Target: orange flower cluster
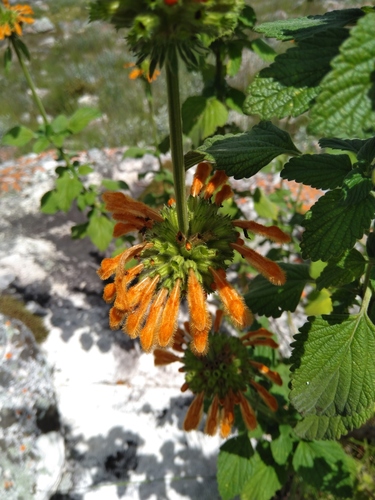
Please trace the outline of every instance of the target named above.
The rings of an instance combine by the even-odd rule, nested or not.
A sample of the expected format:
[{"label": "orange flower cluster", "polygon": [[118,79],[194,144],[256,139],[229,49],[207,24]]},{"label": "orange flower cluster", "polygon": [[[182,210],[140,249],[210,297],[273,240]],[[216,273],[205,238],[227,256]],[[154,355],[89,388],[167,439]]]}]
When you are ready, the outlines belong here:
[{"label": "orange flower cluster", "polygon": [[28,5],[23,5],[17,4],[13,6],[10,6],[9,0],[3,0],[4,9],[0,5],[0,40],[2,40],[6,37],[10,37],[14,33],[20,36],[22,35],[22,29],[21,24],[24,23],[32,24],[35,20],[32,18],[33,12],[32,8]]},{"label": "orange flower cluster", "polygon": [[251,221],[233,220],[219,213],[221,204],[234,194],[227,182],[228,178],[223,171],[217,171],[210,177],[212,166],[205,161],[198,165],[191,188],[191,195],[188,201],[189,233],[183,236],[178,229],[176,209],[173,202],[159,212],[121,193],[108,192],[103,195],[107,210],[111,212],[116,222],[113,236],[118,237],[135,230],[144,236],[145,241],[126,250],[116,257],[104,259],[98,272],[101,279],[105,280],[114,274],[114,282],[106,285],[103,297],[106,302],[114,304],[110,311],[110,327],[116,329],[120,327],[132,338],[139,337],[143,348],[148,351],[157,345],[164,347],[171,345],[177,326],[178,315],[181,299],[186,296],[190,315],[191,349],[200,356],[207,352],[211,320],[207,306],[206,294],[217,291],[225,311],[237,328],[244,329],[252,323],[252,315],[240,295],[227,280],[225,270],[233,257],[233,250],[237,251],[256,269],[274,284],[279,285],[285,282],[284,272],[276,263],[260,255],[246,246],[238,236],[236,228],[254,232],[281,243],[287,242],[291,238],[275,226],[266,227]]},{"label": "orange flower cluster", "polygon": [[150,76],[149,71],[149,64],[145,65],[148,66],[144,68],[137,66],[134,62],[124,63],[124,68],[133,68],[129,74],[129,79],[134,80],[139,79],[137,78],[143,77],[149,82],[147,83],[151,83],[157,79],[160,74],[160,73],[159,69],[154,71],[152,76]]},{"label": "orange flower cluster", "polygon": [[235,405],[239,406],[243,422],[249,431],[255,429],[257,425],[256,414],[245,394],[250,390],[250,395],[253,399],[258,396],[271,411],[275,412],[278,407],[277,399],[262,385],[253,379],[257,376],[261,375],[278,385],[283,384],[280,375],[262,363],[249,359],[249,347],[254,347],[258,345],[266,345],[275,349],[279,346],[272,338],[272,333],[263,328],[249,332],[240,338],[227,336],[218,332],[223,312],[219,311],[214,322],[213,333],[210,337],[210,347],[205,358],[196,358],[187,347],[191,336],[189,324],[185,323],[185,331],[178,329],[174,341],[173,348],[177,354],[161,349],[154,349],[154,365],[161,366],[176,362],[184,364],[178,371],[184,372],[186,381],[181,388],[182,393],[189,389],[195,394],[184,421],[184,430],[189,431],[197,429],[202,419],[205,399],[210,401],[204,430],[207,435],[215,435],[219,429],[221,437],[226,438],[231,432],[235,419]]}]

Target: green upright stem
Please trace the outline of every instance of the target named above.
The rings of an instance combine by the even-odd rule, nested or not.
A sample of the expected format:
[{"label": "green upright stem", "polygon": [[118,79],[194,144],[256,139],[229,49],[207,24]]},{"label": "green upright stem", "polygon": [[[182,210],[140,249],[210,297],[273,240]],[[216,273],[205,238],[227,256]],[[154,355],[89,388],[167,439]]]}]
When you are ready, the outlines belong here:
[{"label": "green upright stem", "polygon": [[172,70],[171,64],[167,62],[166,67],[167,92],[168,98],[168,108],[171,152],[172,158],[174,183],[175,191],[177,213],[179,229],[183,235],[187,235],[188,231],[188,221],[185,174],[183,150],[182,122],[179,89],[178,67],[176,58],[175,65]]},{"label": "green upright stem", "polygon": [[20,51],[14,38],[11,36],[11,42],[14,49],[23,72],[31,91],[35,104],[36,104],[43,119],[45,126],[50,125],[48,120],[47,115],[42,102],[36,92],[35,86],[28,69],[25,63],[22,55]]}]

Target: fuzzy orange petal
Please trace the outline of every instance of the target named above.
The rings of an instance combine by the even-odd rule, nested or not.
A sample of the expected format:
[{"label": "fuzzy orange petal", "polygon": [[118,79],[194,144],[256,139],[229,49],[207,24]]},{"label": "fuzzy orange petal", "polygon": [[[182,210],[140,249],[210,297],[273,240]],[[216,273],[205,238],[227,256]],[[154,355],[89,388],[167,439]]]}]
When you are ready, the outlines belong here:
[{"label": "fuzzy orange petal", "polygon": [[168,298],[164,308],[161,320],[158,338],[158,342],[160,346],[165,347],[169,345],[173,341],[173,337],[175,332],[177,328],[177,321],[180,303],[180,280],[177,280]]},{"label": "fuzzy orange petal", "polygon": [[156,299],[152,304],[146,322],[139,335],[142,347],[146,352],[150,350],[158,337],[159,327],[160,329],[160,323],[163,311],[163,307],[168,291],[166,288],[162,288],[158,293]]},{"label": "fuzzy orange petal", "polygon": [[97,271],[97,273],[102,280],[108,279],[112,274],[114,274],[117,268],[122,255],[121,253],[113,258],[106,258],[102,260],[100,268]]},{"label": "fuzzy orange petal", "polygon": [[221,206],[224,201],[228,199],[233,197],[234,193],[230,186],[226,184],[221,189],[216,195],[215,198],[215,204],[219,206]]},{"label": "fuzzy orange petal", "polygon": [[222,321],[224,314],[222,310],[220,309],[219,308],[216,312],[213,325],[213,332],[218,333],[222,322]]},{"label": "fuzzy orange petal", "polygon": [[208,313],[206,298],[203,288],[198,279],[194,271],[191,267],[189,270],[188,285],[187,297],[190,316],[190,324],[193,329],[198,332],[207,330],[208,323],[211,324],[211,319]]},{"label": "fuzzy orange petal", "polygon": [[247,261],[254,268],[273,284],[278,286],[283,285],[286,281],[286,277],[284,272],[278,264],[267,258],[259,254],[253,250],[245,246],[241,246],[232,242],[230,246],[241,254]]},{"label": "fuzzy orange petal", "polygon": [[161,276],[156,275],[151,281],[147,287],[143,291],[141,300],[136,310],[131,312],[128,316],[125,324],[123,328],[126,333],[132,338],[136,338],[139,333],[144,319],[151,302],[158,282]]},{"label": "fuzzy orange petal", "polygon": [[270,369],[265,365],[262,363],[257,362],[252,360],[249,360],[250,364],[255,368],[263,375],[276,384],[280,386],[281,386],[283,382],[279,373],[275,371]]},{"label": "fuzzy orange petal", "polygon": [[109,322],[110,328],[114,330],[119,328],[121,324],[125,318],[125,313],[115,307],[112,307],[109,312]]},{"label": "fuzzy orange petal", "polygon": [[153,353],[154,355],[154,362],[155,366],[162,366],[167,365],[171,363],[179,361],[181,363],[182,359],[169,351],[162,349],[155,349]]},{"label": "fuzzy orange petal", "polygon": [[217,170],[207,185],[204,193],[204,197],[205,199],[209,199],[212,195],[214,191],[223,185],[228,179],[228,177],[223,170]]},{"label": "fuzzy orange petal", "polygon": [[193,430],[197,428],[200,422],[202,415],[203,411],[204,391],[196,395],[188,409],[184,422],[183,427],[185,431],[189,431]]},{"label": "fuzzy orange petal", "polygon": [[280,243],[287,243],[291,241],[291,237],[275,225],[268,227],[253,221],[239,220],[233,220],[232,223],[234,226],[239,227],[246,230],[249,230],[254,233],[265,237],[273,241]]},{"label": "fuzzy orange petal", "polygon": [[252,331],[250,331],[242,336],[241,339],[242,341],[251,339],[260,338],[265,338],[263,337],[271,338],[273,337],[273,333],[262,327],[262,328]]},{"label": "fuzzy orange petal", "polygon": [[104,287],[103,294],[103,298],[106,303],[110,303],[115,299],[116,293],[116,287],[114,283],[109,283]]},{"label": "fuzzy orange petal", "polygon": [[193,197],[198,196],[202,189],[212,169],[212,165],[206,162],[202,162],[198,164],[196,172],[194,176],[193,181],[190,192]]},{"label": "fuzzy orange petal", "polygon": [[228,437],[231,431],[234,421],[234,399],[232,394],[227,394],[223,402],[223,407],[221,411],[220,426],[220,434],[222,438]]},{"label": "fuzzy orange petal", "polygon": [[219,399],[217,395],[215,395],[213,400],[209,408],[207,413],[207,417],[204,432],[207,434],[212,436],[216,434],[218,428],[219,420]]},{"label": "fuzzy orange petal", "polygon": [[268,338],[264,338],[262,339],[257,339],[244,341],[243,344],[246,346],[258,346],[256,345],[263,346],[267,346],[276,349],[280,346],[272,339]]},{"label": "fuzzy orange petal", "polygon": [[[190,345],[191,349],[195,354],[199,356],[204,355],[207,353],[209,346],[208,337],[211,325],[211,323],[209,323],[204,331],[199,331],[195,330],[192,326],[191,330],[191,334],[193,338]],[[209,320],[210,322],[210,317]]]},{"label": "fuzzy orange petal", "polygon": [[255,388],[259,395],[265,403],[272,411],[276,412],[278,408],[278,403],[276,399],[273,395],[269,393],[267,389],[265,388],[260,384],[252,380],[250,380],[251,385]]},{"label": "fuzzy orange petal", "polygon": [[242,417],[243,420],[248,430],[254,430],[257,426],[257,422],[255,413],[249,402],[246,397],[241,393],[243,392],[239,392],[237,395],[239,396],[239,404]]},{"label": "fuzzy orange petal", "polygon": [[246,328],[252,323],[253,319],[251,312],[245,304],[243,299],[233,287],[228,282],[225,278],[225,272],[222,270],[215,270],[212,268],[208,268],[213,276],[217,291],[222,302],[226,313],[232,320],[235,325],[239,328]]}]

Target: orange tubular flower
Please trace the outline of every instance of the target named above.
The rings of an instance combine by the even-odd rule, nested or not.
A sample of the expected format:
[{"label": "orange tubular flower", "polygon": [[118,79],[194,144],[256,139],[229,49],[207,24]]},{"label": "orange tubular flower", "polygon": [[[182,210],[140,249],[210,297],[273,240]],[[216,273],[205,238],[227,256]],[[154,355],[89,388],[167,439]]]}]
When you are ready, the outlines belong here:
[{"label": "orange tubular flower", "polygon": [[14,33],[21,37],[22,33],[22,23],[32,24],[35,20],[32,18],[33,12],[32,8],[28,5],[23,5],[17,4],[13,6],[10,5],[9,0],[3,0],[3,8],[0,7],[0,40],[5,39],[5,37],[10,37]]},{"label": "orange tubular flower", "polygon": [[[248,347],[247,343],[251,338],[256,345],[262,345],[261,341],[265,339],[270,340],[272,333],[262,328],[257,331],[246,334],[240,338],[228,336],[219,332],[222,311],[218,311],[213,323],[215,330],[210,335],[209,347],[205,357],[196,357],[191,346],[191,334],[189,324],[185,325],[185,331],[178,329],[174,338],[173,349],[177,354],[161,349],[155,349],[154,354],[155,365],[160,366],[178,362],[183,364],[179,371],[185,373],[185,381],[181,388],[182,393],[189,389],[194,393],[194,398],[188,410],[184,423],[184,429],[188,431],[197,429],[201,421],[205,401],[209,404],[204,431],[209,435],[215,435],[218,429],[222,438],[228,437],[235,422],[235,406],[238,405],[241,413],[242,419],[247,429],[252,430],[256,428],[257,424],[256,414],[250,402],[256,403],[257,407],[262,406],[261,401],[272,411],[276,411],[278,406],[276,398],[262,385],[255,379],[263,376],[280,385],[281,379],[278,373],[271,370],[262,363],[249,359],[253,346]],[[276,348],[277,344],[271,346]]]},{"label": "orange tubular flower", "polygon": [[[196,355],[205,356],[209,347],[208,343],[211,320],[207,306],[207,295],[216,290],[226,312],[236,327],[242,329],[248,327],[253,321],[252,315],[241,296],[227,280],[226,271],[237,251],[273,284],[280,285],[285,282],[285,274],[278,264],[248,248],[238,235],[238,229],[242,229],[246,238],[248,230],[281,243],[289,242],[289,237],[275,226],[266,227],[254,222],[235,220],[221,213],[221,204],[233,194],[227,182],[228,178],[225,172],[218,170],[211,176],[212,167],[208,162],[202,162],[197,167],[187,204],[188,218],[188,231],[183,235],[179,229],[176,205],[173,201],[158,211],[120,192],[106,192],[103,196],[106,209],[111,212],[115,222],[114,235],[118,237],[137,230],[144,241],[126,250],[116,257],[104,259],[98,272],[100,278],[105,280],[114,274],[114,282],[104,288],[103,298],[108,303],[114,303],[110,313],[110,328],[121,328],[133,338],[140,336],[142,347],[147,351],[156,346],[167,347],[173,343],[181,300],[187,298],[190,317],[191,348]],[[271,345],[274,340],[262,338],[263,345]],[[248,338],[248,346],[252,345]]]}]

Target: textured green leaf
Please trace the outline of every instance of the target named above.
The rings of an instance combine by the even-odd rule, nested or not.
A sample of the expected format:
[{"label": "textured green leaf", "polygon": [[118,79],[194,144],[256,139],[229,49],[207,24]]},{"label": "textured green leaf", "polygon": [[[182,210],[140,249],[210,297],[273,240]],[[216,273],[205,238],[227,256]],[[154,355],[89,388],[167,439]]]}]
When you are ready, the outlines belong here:
[{"label": "textured green leaf", "polygon": [[308,258],[325,261],[340,255],[347,249],[352,248],[358,239],[362,238],[365,230],[369,229],[375,210],[375,199],[371,196],[354,205],[343,204],[341,188],[328,192],[320,198],[306,214],[303,224],[305,228],[300,246],[302,251],[303,258]]},{"label": "textured green leaf", "polygon": [[279,427],[280,435],[272,440],[270,446],[273,457],[276,463],[280,465],[284,465],[287,461],[292,451],[293,447],[294,440],[291,434],[292,428],[288,425],[280,425]]},{"label": "textured green leaf", "polygon": [[31,141],[36,136],[32,130],[26,127],[22,126],[16,126],[6,132],[2,139],[2,144],[4,145],[21,147],[25,145]]},{"label": "textured green leaf", "polygon": [[87,236],[87,230],[89,223],[90,222],[87,222],[82,224],[76,225],[71,227],[71,235],[72,239],[81,239]]},{"label": "textured green leaf", "polygon": [[357,154],[361,148],[365,145],[368,139],[351,139],[329,138],[323,138],[319,140],[319,144],[321,148],[328,148],[342,150],[346,151],[350,151]]},{"label": "textured green leaf", "polygon": [[276,470],[275,465],[267,465],[257,452],[250,460],[251,466],[251,472],[248,480],[244,486],[241,495],[241,500],[270,500],[279,489],[281,488],[282,484]]},{"label": "textured green leaf", "polygon": [[67,128],[73,133],[79,132],[85,128],[91,121],[100,117],[102,115],[98,109],[87,107],[82,107],[77,110],[68,120]]},{"label": "textured green leaf", "polygon": [[340,54],[332,62],[332,70],[321,83],[321,92],[311,112],[310,128],[314,133],[327,135],[331,134],[347,136],[352,135],[366,137],[368,130],[374,130],[375,114],[375,95],[373,78],[374,72],[375,48],[375,13],[368,13],[358,21],[357,25],[350,31],[350,37],[341,45]]},{"label": "textured green leaf", "polygon": [[227,72],[228,76],[233,77],[237,74],[241,66],[242,59],[243,43],[241,40],[234,40],[227,43],[226,48],[228,53]]},{"label": "textured green leaf", "polygon": [[288,133],[275,126],[270,122],[260,122],[260,123],[252,128],[250,132],[233,135],[229,134],[225,136],[218,135],[208,139],[193,153],[203,153],[206,160],[214,162],[217,169],[223,170],[230,176],[234,176],[235,179],[246,178],[250,177],[255,174],[263,167],[269,164],[271,160],[282,154],[293,155],[301,154],[292,141]]},{"label": "textured green leaf", "polygon": [[133,147],[129,147],[124,153],[123,156],[124,160],[126,158],[141,158],[147,154],[155,155],[155,151],[151,149],[146,148],[142,148],[135,146],[131,146]]},{"label": "textured green leaf", "polygon": [[349,173],[346,177],[343,184],[343,199],[345,204],[357,204],[367,198],[369,194],[373,188],[372,180],[364,175],[360,170],[356,168]]},{"label": "textured green leaf", "polygon": [[294,430],[299,437],[310,440],[319,439],[326,439],[330,440],[337,439],[356,428],[360,427],[374,415],[374,407],[372,406],[360,413],[347,417],[343,417],[339,416],[331,417],[312,415],[306,416],[302,421],[298,422]]},{"label": "textured green leaf", "polygon": [[93,243],[100,251],[104,251],[108,246],[112,239],[113,229],[114,225],[107,217],[101,214],[94,213],[90,218],[89,223],[87,229],[87,234],[90,238]]},{"label": "textured green leaf", "polygon": [[328,12],[323,15],[318,15],[299,18],[294,19],[290,19],[264,23],[256,26],[255,31],[262,33],[267,37],[272,38],[276,38],[280,40],[301,40],[312,36],[321,34],[331,29],[344,27],[346,25],[355,23],[358,19],[364,15],[363,11],[359,9],[345,9]]},{"label": "textured green leaf", "polygon": [[292,158],[285,164],[280,176],[285,179],[292,180],[321,189],[333,189],[342,185],[345,178],[352,168],[352,165],[349,156],[345,154],[340,155],[320,154],[313,154],[309,155],[303,155],[299,157]]},{"label": "textured green leaf", "polygon": [[254,453],[249,438],[245,433],[227,441],[221,446],[217,464],[217,476],[219,492],[223,500],[229,500],[240,493],[250,474],[251,470],[251,466],[249,460]]},{"label": "textured green leaf", "polygon": [[260,188],[256,188],[253,196],[254,204],[254,208],[257,214],[261,217],[272,220],[276,220],[279,212],[279,206],[271,201],[268,196],[266,196]]},{"label": "textured green leaf", "polygon": [[330,260],[316,281],[317,285],[319,289],[325,288],[332,286],[336,287],[348,284],[361,277],[365,269],[366,261],[361,253],[354,248],[350,250],[346,250],[341,257]]},{"label": "textured green leaf", "polygon": [[87,175],[93,172],[95,170],[88,164],[83,164],[78,167],[78,173],[81,175]]},{"label": "textured green leaf", "polygon": [[245,98],[245,94],[241,91],[232,87],[229,87],[227,92],[227,96],[225,102],[228,107],[233,110],[237,112],[242,114],[243,110],[242,112],[243,105]]},{"label": "textured green leaf", "polygon": [[69,210],[73,201],[80,193],[83,187],[82,183],[77,179],[71,176],[71,175],[66,169],[61,176],[56,181],[56,197],[59,208],[65,212]]},{"label": "textured green leaf", "polygon": [[311,279],[309,275],[309,266],[302,264],[293,264],[279,263],[280,267],[286,272],[287,279],[285,284],[281,286],[277,286],[273,285],[267,280],[263,276],[259,275],[251,282],[248,292],[244,296],[246,304],[255,313],[276,318],[281,316],[283,311],[289,311],[294,312],[299,302],[303,290],[307,282]]},{"label": "textured green leaf", "polygon": [[201,141],[214,133],[218,127],[224,126],[228,117],[228,111],[223,103],[214,97],[193,96],[187,98],[182,107],[183,129],[184,133],[188,135],[192,140],[193,144],[197,145],[201,143]]},{"label": "textured green leaf", "polygon": [[285,53],[277,56],[273,64],[262,70],[247,90],[248,95],[244,104],[244,112],[251,115],[258,114],[264,119],[269,119],[275,116],[279,118],[287,116],[298,116],[307,110],[311,101],[320,93],[320,83],[323,78],[331,69],[330,64],[332,60],[339,52],[339,47],[349,34],[346,29],[334,29],[300,42],[299,46],[288,49]]},{"label": "textured green leaf", "polygon": [[314,415],[332,417],[340,416],[344,417],[362,413],[370,407],[374,407],[375,395],[375,328],[365,312],[350,316],[334,314],[310,319],[300,330],[293,341],[291,388],[290,399],[295,408],[304,415]]},{"label": "textured green leaf", "polygon": [[302,479],[307,483],[312,485],[319,491],[328,491],[336,496],[348,498],[352,498],[356,470],[355,461],[347,455],[340,444],[335,442],[321,441],[316,441],[310,442],[300,441],[293,456],[293,467]]}]

